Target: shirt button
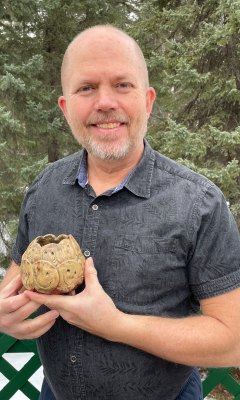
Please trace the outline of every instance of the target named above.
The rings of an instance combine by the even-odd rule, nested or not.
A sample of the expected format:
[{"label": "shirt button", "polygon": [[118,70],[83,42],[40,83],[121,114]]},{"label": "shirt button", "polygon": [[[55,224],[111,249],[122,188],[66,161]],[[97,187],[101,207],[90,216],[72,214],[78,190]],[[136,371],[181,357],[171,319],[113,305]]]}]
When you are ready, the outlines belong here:
[{"label": "shirt button", "polygon": [[98,205],[94,204],[92,207],[93,210],[98,210]]},{"label": "shirt button", "polygon": [[84,256],[89,257],[90,255],[90,251],[86,250],[85,252],[84,250]]},{"label": "shirt button", "polygon": [[71,362],[75,363],[77,359],[76,360],[76,356],[71,356]]}]

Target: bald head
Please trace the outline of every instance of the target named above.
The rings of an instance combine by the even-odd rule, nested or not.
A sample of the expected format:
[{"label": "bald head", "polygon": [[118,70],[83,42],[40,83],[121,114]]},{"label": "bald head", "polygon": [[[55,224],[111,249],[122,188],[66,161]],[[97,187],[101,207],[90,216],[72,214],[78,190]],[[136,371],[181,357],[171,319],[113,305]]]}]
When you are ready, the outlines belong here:
[{"label": "bald head", "polygon": [[66,83],[69,72],[70,67],[75,53],[79,49],[83,50],[85,47],[88,48],[93,45],[93,43],[100,40],[104,41],[108,38],[113,38],[113,46],[114,44],[114,39],[126,46],[126,52],[128,51],[135,55],[137,62],[138,66],[138,70],[140,70],[144,80],[144,84],[146,89],[149,87],[148,74],[146,63],[142,52],[136,41],[124,32],[110,25],[98,25],[91,28],[86,29],[75,37],[69,45],[65,53],[62,64],[61,73],[61,77],[63,93],[65,92]]}]

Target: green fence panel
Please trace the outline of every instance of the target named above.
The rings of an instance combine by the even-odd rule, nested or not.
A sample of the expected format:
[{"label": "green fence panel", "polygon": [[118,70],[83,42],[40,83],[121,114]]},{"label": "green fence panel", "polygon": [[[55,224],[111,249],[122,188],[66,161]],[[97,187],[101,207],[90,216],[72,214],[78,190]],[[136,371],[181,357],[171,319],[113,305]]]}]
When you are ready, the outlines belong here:
[{"label": "green fence panel", "polygon": [[224,386],[234,397],[235,395],[234,400],[240,400],[240,385],[233,377],[229,375],[233,369],[232,367],[230,368],[209,368],[208,370],[210,373],[208,377],[204,380],[202,384],[203,388],[203,395],[204,397],[211,393],[211,392],[220,382],[222,386]]},{"label": "green fence panel", "polygon": [[[15,393],[19,390],[28,398],[31,400],[38,400],[40,392],[27,380],[40,368],[41,364],[38,354],[35,340],[23,340],[21,341],[7,335],[0,333],[0,371],[9,381],[0,392],[0,400],[10,400]],[[202,382],[204,398],[220,383],[234,396],[234,400],[240,400],[240,384],[230,375],[229,375],[233,368],[212,368],[208,370],[210,375]],[[18,371],[8,362],[2,357],[6,353],[26,353],[33,353],[33,355],[29,361],[24,365],[20,371]]]},{"label": "green fence panel", "polygon": [[9,381],[0,392],[0,396],[1,400],[8,400],[20,389],[29,399],[34,400],[38,400],[39,396],[39,392],[28,380],[36,371],[41,365],[38,355],[34,355],[24,366],[19,372],[14,368],[5,360],[1,357],[0,364],[0,371]]},{"label": "green fence panel", "polygon": [[[41,362],[38,355],[37,348],[35,340],[23,340],[21,341],[7,335],[0,333],[0,371],[9,381],[3,388],[0,392],[0,400],[7,400],[11,399],[14,394],[20,389],[30,400],[38,400],[40,392],[27,380],[41,367]],[[24,352],[34,353],[28,362],[18,371],[8,362],[1,356],[6,353],[26,353]]]}]

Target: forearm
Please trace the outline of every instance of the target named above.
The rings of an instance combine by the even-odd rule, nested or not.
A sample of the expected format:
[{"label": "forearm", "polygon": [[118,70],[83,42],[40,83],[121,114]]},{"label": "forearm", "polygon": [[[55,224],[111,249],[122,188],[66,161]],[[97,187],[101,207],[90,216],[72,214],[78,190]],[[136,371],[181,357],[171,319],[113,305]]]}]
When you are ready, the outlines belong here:
[{"label": "forearm", "polygon": [[226,326],[216,319],[208,316],[197,316],[186,318],[176,319],[147,316],[134,316],[121,313],[120,322],[116,328],[112,331],[114,333],[110,340],[121,342],[132,346],[153,354],[161,358],[174,362],[193,366],[197,365],[213,367],[216,366],[220,367],[240,365],[239,344],[234,341],[232,334]]},{"label": "forearm", "polygon": [[5,276],[3,280],[0,285],[0,291],[9,283],[20,273],[20,267],[14,262],[12,262],[12,263],[8,270],[7,271]]}]

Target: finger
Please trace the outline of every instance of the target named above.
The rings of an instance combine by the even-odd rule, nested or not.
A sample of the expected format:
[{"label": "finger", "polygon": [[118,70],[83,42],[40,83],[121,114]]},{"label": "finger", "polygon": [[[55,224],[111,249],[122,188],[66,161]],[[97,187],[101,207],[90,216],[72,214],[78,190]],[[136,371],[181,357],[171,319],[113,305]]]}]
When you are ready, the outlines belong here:
[{"label": "finger", "polygon": [[1,298],[8,298],[8,297],[17,295],[19,290],[21,289],[22,285],[22,281],[20,277],[20,275],[17,275],[12,281],[1,290],[0,295]]},{"label": "finger", "polygon": [[18,309],[14,312],[9,313],[3,317],[2,322],[2,323],[5,327],[9,327],[15,324],[20,323],[23,321],[36,311],[40,306],[41,305],[37,303],[32,301],[29,301],[28,303]]},{"label": "finger", "polygon": [[20,294],[24,293],[25,290],[27,290],[23,285],[22,287],[18,292],[18,294]]},{"label": "finger", "polygon": [[32,333],[30,333],[28,338],[26,339],[35,339],[43,335],[44,334],[55,324],[56,320],[52,320],[52,321]]},{"label": "finger", "polygon": [[88,287],[92,285],[99,285],[98,277],[97,276],[97,272],[94,266],[93,260],[91,257],[86,260],[85,265],[84,271],[85,273],[85,283],[86,287]]},{"label": "finger", "polygon": [[1,312],[4,314],[6,314],[14,312],[25,305],[26,304],[30,302],[30,300],[26,295],[25,297],[25,292],[22,294],[10,297],[2,300],[1,305]]},{"label": "finger", "polygon": [[61,309],[61,308],[65,309],[71,300],[71,296],[54,295],[50,295],[42,294],[35,292],[25,291],[24,294],[30,299],[35,302],[39,304],[43,304],[47,306],[48,308],[53,309]]},{"label": "finger", "polygon": [[17,333],[13,332],[12,331],[13,336],[15,336],[21,339],[31,339],[39,337],[49,330],[54,324],[59,314],[57,311],[50,311],[46,313],[33,319],[26,320],[22,323],[20,324],[16,324]]},{"label": "finger", "polygon": [[69,296],[75,296],[76,295],[76,291],[74,290],[71,291],[66,294]]}]

